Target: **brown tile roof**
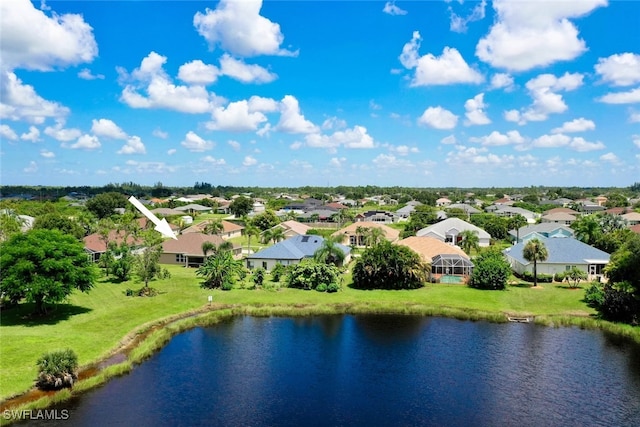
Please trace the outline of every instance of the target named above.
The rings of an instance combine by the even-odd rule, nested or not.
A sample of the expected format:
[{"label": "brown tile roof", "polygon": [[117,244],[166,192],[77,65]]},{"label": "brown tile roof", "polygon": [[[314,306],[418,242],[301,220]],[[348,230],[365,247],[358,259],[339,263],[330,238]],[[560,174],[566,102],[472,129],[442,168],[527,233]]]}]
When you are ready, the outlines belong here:
[{"label": "brown tile roof", "polygon": [[400,235],[400,231],[380,223],[363,221],[361,221],[352,224],[339,230],[332,234],[332,236],[347,235],[355,235],[357,227],[370,228],[379,228],[383,230],[387,239],[392,242],[398,241]]},{"label": "brown tile roof", "polygon": [[640,234],[640,224],[636,224],[638,225],[631,226],[630,229],[632,231],[636,233]]},{"label": "brown tile roof", "polygon": [[333,202],[325,205],[327,207],[341,210],[342,209],[348,209],[348,207],[338,202]]},{"label": "brown tile roof", "polygon": [[[191,226],[183,230],[182,234],[191,233],[200,233],[204,232],[205,228],[210,223],[214,220],[207,220]],[[244,227],[228,221],[222,220],[223,229],[222,234],[230,233],[236,231],[240,231],[244,229]]]},{"label": "brown tile roof", "polygon": [[412,236],[396,242],[397,244],[409,247],[421,256],[426,262],[430,262],[436,255],[448,254],[459,255],[469,259],[469,256],[459,247],[445,243],[435,238],[429,237],[424,237]]},{"label": "brown tile roof", "polygon": [[[107,251],[107,246],[104,240],[102,240],[100,233],[93,233],[83,238],[85,248],[90,250],[93,252],[101,253]],[[116,232],[116,230],[111,230],[108,235],[108,241],[117,243],[119,245],[124,241],[125,231]],[[132,236],[130,234],[127,238],[127,244],[132,245],[141,244],[141,239],[136,239]]]},{"label": "brown tile roof", "polygon": [[191,256],[204,256],[202,249],[202,244],[205,242],[210,242],[216,245],[219,245],[225,242],[220,236],[214,235],[208,235],[194,232],[192,233],[188,233],[177,236],[177,240],[171,239],[165,240],[162,245],[163,251],[165,253],[179,253]]},{"label": "brown tile roof", "polygon": [[579,215],[579,212],[576,211],[569,208],[561,207],[556,208],[550,209],[544,212],[545,215],[553,214],[558,213],[566,213],[574,215]]},{"label": "brown tile roof", "polygon": [[294,232],[299,235],[305,235],[311,227],[307,225],[294,220],[288,220],[290,221],[285,221],[277,225],[286,230],[290,230]]}]

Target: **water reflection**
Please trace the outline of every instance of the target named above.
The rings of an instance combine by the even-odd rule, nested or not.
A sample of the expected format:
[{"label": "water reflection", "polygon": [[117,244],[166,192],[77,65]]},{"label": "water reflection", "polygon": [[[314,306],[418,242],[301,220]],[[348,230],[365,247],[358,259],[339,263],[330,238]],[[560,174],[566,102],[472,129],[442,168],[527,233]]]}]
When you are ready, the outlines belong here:
[{"label": "water reflection", "polygon": [[[639,346],[610,338],[597,331],[585,331],[574,328],[547,328],[524,324],[493,324],[411,316],[321,316],[308,318],[237,318],[210,328],[198,328],[175,337],[164,349],[129,374],[58,408],[70,409],[71,425],[235,425],[274,426],[374,425],[573,426],[637,426],[640,419]],[[41,425],[57,425],[49,420]]]}]

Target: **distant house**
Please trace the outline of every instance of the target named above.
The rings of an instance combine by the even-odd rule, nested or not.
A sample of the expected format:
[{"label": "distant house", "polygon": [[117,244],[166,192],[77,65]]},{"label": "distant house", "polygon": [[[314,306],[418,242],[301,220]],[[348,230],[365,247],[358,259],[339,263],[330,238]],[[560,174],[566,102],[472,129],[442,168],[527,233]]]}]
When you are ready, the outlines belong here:
[{"label": "distant house", "polygon": [[[222,220],[221,223],[223,227],[222,231],[215,234],[219,236],[226,240],[232,238],[241,237],[244,227],[229,221]],[[197,233],[204,233],[206,228],[209,223],[213,222],[213,220],[207,220],[191,226],[187,228],[182,231],[183,234],[196,232]]]},{"label": "distant house", "polygon": [[305,235],[312,228],[307,225],[293,220],[288,220],[290,221],[285,221],[275,226],[276,227],[281,227],[284,231],[285,238],[296,237],[294,236]]},{"label": "distant house", "polygon": [[180,216],[184,215],[184,212],[180,210],[167,208],[158,208],[151,210],[151,212],[157,215],[162,215],[163,217],[174,216]]},{"label": "distant house", "polygon": [[125,235],[127,244],[131,247],[138,248],[142,246],[142,240],[138,239],[131,235],[126,235],[124,231],[110,230],[107,236],[103,237],[98,233],[94,233],[84,237],[83,239],[85,252],[89,254],[91,261],[96,262],[107,252],[108,246],[107,247],[108,242],[113,242],[119,245],[125,241]]},{"label": "distant house", "polygon": [[400,233],[399,230],[394,229],[381,223],[373,222],[355,222],[333,233],[332,236],[342,236],[342,243],[352,246],[357,246],[361,247],[366,246],[366,236],[357,232],[360,228],[364,229],[377,228],[382,230],[386,239],[391,242],[396,242],[399,238]]},{"label": "distant house", "polygon": [[[162,244],[162,253],[160,259],[160,264],[166,264],[181,265],[187,267],[199,267],[205,262],[205,255],[202,249],[203,243],[208,242],[218,246],[226,241],[219,236],[193,232],[177,236],[177,240],[173,239],[167,239]],[[241,246],[233,247],[233,253],[236,258],[241,255]]]},{"label": "distant house", "polygon": [[450,276],[459,276],[463,282],[471,275],[474,266],[469,257],[463,250],[456,246],[445,243],[438,239],[431,237],[424,237],[413,236],[400,240],[397,244],[408,247],[420,255],[423,260],[431,265],[431,280],[438,283],[444,276],[447,283],[451,282]]},{"label": "distant house", "polygon": [[574,230],[565,225],[548,222],[546,223],[534,224],[522,227],[518,231],[510,229],[509,234],[514,242],[519,237],[518,242],[525,242],[534,238],[557,238],[574,237]]},{"label": "distant house", "polygon": [[465,203],[453,203],[455,204],[451,204],[446,208],[449,209],[460,209],[462,210],[469,215],[481,213],[482,211],[469,204]]},{"label": "distant house", "polygon": [[640,213],[636,212],[632,212],[625,214],[621,215],[626,221],[629,226],[632,226],[640,224]]},{"label": "distant house", "polygon": [[[576,267],[588,274],[588,280],[594,280],[600,277],[603,273],[604,267],[609,263],[610,255],[605,252],[588,245],[574,238],[539,238],[544,244],[548,252],[548,260],[537,263],[537,270],[539,274],[553,275],[567,271],[574,267]],[[518,274],[522,274],[526,271],[532,274],[533,270],[533,263],[524,259],[523,252],[526,242],[521,242],[503,251],[509,262],[513,271]]]},{"label": "distant house", "polygon": [[[324,241],[324,237],[313,235],[299,235],[279,242],[272,246],[257,252],[246,257],[246,266],[251,269],[260,267],[269,271],[277,264],[281,264],[285,266],[297,264],[305,258],[312,258],[317,250],[322,247]],[[339,249],[345,254],[344,264],[350,262],[351,252],[351,248],[344,245],[338,245]]]},{"label": "distant house", "polygon": [[574,210],[566,207],[560,207],[556,208],[553,208],[548,210],[544,212],[544,216],[545,215],[560,213],[565,213],[570,214],[576,216],[580,215],[580,212]]},{"label": "distant house", "polygon": [[541,223],[554,223],[559,224],[570,225],[577,220],[576,216],[571,214],[562,212],[554,213],[547,214],[541,217]]},{"label": "distant house", "polygon": [[540,215],[526,209],[512,206],[495,204],[485,209],[486,211],[491,212],[498,216],[510,218],[519,215],[523,216],[527,221],[528,223],[532,224],[536,222]]},{"label": "distant house", "polygon": [[477,232],[479,240],[479,246],[484,247],[489,246],[491,237],[486,231],[476,226],[458,218],[449,218],[442,221],[422,229],[415,234],[420,237],[433,237],[443,242],[457,245],[461,242],[461,238],[460,234],[462,231],[469,230]]},{"label": "distant house", "polygon": [[436,200],[436,206],[442,207],[445,206],[449,206],[452,202],[451,200],[445,197],[441,197]]},{"label": "distant house", "polygon": [[394,223],[396,218],[394,213],[388,211],[370,210],[356,215],[355,220],[357,222],[369,222],[388,223]]},{"label": "distant house", "polygon": [[198,204],[192,203],[187,205],[186,205],[175,208],[175,210],[177,210],[183,212],[194,213],[198,213],[211,212],[213,208],[205,206]]},{"label": "distant house", "polygon": [[407,219],[410,217],[411,213],[415,211],[415,205],[405,205],[405,206],[395,211],[395,215],[400,219]]}]

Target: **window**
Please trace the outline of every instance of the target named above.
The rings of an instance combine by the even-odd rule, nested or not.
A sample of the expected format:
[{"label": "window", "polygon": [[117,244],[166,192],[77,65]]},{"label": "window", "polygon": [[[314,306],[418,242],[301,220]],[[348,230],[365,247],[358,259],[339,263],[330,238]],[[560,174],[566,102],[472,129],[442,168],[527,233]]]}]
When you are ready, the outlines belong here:
[{"label": "window", "polygon": [[176,258],[175,258],[177,263],[186,263],[187,259],[185,255],[183,254],[176,254]]},{"label": "window", "polygon": [[570,271],[571,269],[577,267],[574,265],[566,265],[565,267],[565,271]]},{"label": "window", "polygon": [[262,263],[262,268],[266,270],[267,268],[267,263],[268,262],[264,261]]}]

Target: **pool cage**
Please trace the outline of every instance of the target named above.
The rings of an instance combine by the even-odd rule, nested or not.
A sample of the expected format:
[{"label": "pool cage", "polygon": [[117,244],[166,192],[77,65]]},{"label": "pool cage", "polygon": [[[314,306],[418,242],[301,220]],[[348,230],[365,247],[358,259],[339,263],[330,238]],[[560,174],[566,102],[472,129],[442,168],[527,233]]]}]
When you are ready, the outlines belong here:
[{"label": "pool cage", "polygon": [[433,276],[450,275],[470,276],[473,270],[474,264],[468,259],[460,255],[454,254],[441,254],[443,255],[438,255],[433,258],[431,264],[431,271]]}]

